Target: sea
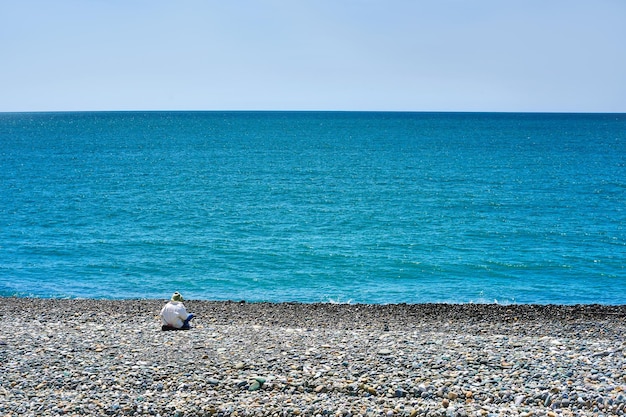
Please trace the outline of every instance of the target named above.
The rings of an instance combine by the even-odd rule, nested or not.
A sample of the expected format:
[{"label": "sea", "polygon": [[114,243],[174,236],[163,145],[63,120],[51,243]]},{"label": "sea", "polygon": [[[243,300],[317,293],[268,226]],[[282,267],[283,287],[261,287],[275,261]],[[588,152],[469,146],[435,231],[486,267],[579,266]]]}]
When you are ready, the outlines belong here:
[{"label": "sea", "polygon": [[626,305],[626,114],[359,112],[102,112],[0,113],[0,297],[124,299],[165,299],[178,290],[188,299],[265,302],[401,304],[406,303],[593,304]]}]

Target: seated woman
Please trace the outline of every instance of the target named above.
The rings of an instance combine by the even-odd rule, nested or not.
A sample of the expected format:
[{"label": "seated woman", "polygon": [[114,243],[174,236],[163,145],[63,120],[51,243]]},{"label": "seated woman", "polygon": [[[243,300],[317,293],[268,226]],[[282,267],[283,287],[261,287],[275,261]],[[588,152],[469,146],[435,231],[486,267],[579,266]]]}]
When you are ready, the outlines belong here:
[{"label": "seated woman", "polygon": [[160,313],[162,324],[162,331],[175,330],[186,330],[190,329],[190,322],[194,315],[188,313],[183,303],[183,297],[179,292],[175,292],[172,296],[170,301],[163,307]]}]

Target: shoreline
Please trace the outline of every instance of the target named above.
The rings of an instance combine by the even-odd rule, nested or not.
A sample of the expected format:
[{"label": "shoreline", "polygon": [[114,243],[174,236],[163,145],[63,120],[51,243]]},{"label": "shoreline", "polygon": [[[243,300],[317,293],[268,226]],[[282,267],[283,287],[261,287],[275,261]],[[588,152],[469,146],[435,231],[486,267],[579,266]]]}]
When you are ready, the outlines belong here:
[{"label": "shoreline", "polygon": [[[432,326],[457,324],[472,325],[498,323],[505,325],[557,322],[563,324],[591,321],[596,322],[626,320],[626,305],[580,304],[573,305],[543,304],[516,304],[512,305],[490,304],[449,304],[445,303],[399,304],[350,304],[328,303],[221,301],[204,300],[185,300],[186,309],[214,324],[235,324],[292,327],[335,327],[343,329],[368,328],[384,325],[404,330],[427,323]],[[48,309],[60,309],[69,314],[80,314],[86,311],[95,311],[104,308],[110,313],[129,311],[135,314],[157,314],[168,299],[77,299],[10,297],[0,297],[0,315],[6,310],[20,308],[24,311],[36,313]]]},{"label": "shoreline", "polygon": [[70,415],[287,416],[384,417],[521,415],[581,416],[622,415],[626,412],[626,306],[584,305],[407,304],[374,305],[351,304],[258,303],[194,300],[185,301],[188,310],[197,316],[190,331],[161,332],[157,314],[166,300],[120,300],[13,298],[0,298],[0,415]]}]

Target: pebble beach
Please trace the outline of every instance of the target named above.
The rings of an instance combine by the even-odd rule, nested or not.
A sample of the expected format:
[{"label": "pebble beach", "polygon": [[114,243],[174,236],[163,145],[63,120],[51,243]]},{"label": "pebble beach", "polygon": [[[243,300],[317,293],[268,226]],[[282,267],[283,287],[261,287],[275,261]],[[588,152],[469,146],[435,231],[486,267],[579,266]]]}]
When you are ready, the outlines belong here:
[{"label": "pebble beach", "polygon": [[575,306],[467,304],[367,305],[186,301],[187,310],[196,314],[191,331],[162,332],[158,314],[166,300],[80,300],[1,298],[0,303],[0,416],[112,415],[209,416],[413,417],[420,416],[613,416],[626,414],[626,306],[579,305]]}]

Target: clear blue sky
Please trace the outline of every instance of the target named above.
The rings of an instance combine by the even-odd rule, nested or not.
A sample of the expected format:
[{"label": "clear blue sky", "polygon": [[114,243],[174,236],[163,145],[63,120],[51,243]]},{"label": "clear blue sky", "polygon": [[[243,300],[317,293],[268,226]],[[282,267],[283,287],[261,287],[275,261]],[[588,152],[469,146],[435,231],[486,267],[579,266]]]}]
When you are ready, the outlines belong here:
[{"label": "clear blue sky", "polygon": [[235,0],[0,0],[0,111],[123,110],[341,110],[626,112],[626,0],[615,0]]}]

